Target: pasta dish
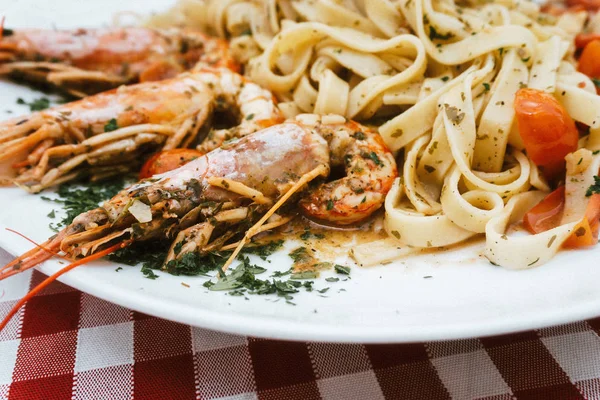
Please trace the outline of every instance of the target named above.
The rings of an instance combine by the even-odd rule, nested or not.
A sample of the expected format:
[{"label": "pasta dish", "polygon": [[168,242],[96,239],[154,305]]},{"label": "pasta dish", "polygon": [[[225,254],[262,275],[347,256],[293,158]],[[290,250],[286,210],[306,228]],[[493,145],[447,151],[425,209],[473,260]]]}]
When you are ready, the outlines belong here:
[{"label": "pasta dish", "polygon": [[[114,27],[65,31],[3,29],[0,44],[0,74],[17,80],[47,85],[70,96],[71,101],[47,109],[49,101],[27,103],[33,113],[0,123],[0,180],[35,194],[56,187],[68,212],[52,238],[0,269],[0,280],[32,267],[55,255],[72,261],[50,280],[84,263],[104,256],[150,263],[144,272],[151,279],[156,268],[178,275],[204,275],[217,270],[217,282],[206,282],[210,290],[247,290],[254,293],[277,293],[285,297],[302,284],[256,280],[253,275],[266,271],[248,263],[247,252],[265,257],[264,238],[283,229],[292,232],[296,221],[317,221],[322,231],[360,228],[371,232],[380,224],[384,233],[352,247],[351,255],[359,266],[384,264],[427,249],[446,248],[474,237],[485,238],[484,256],[493,264],[513,270],[541,266],[560,250],[596,246],[600,222],[600,39],[600,5],[588,0],[541,5],[523,0],[477,1],[425,0],[181,0],[169,11],[142,20],[138,27],[120,26],[117,14]],[[314,277],[317,270],[330,268],[347,275],[349,267],[318,259],[302,246],[292,252],[294,278]],[[80,192],[64,184],[75,181],[102,182],[133,172],[139,175],[138,182],[112,190]],[[323,238],[301,225],[302,240]],[[102,192],[105,198],[85,198]],[[233,262],[241,263],[226,275]]]}]

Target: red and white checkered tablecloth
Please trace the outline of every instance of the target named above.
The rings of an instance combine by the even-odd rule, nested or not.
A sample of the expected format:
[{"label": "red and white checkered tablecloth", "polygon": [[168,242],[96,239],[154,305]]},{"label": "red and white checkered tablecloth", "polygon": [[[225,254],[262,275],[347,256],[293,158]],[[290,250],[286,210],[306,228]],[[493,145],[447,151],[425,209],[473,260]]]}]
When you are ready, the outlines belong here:
[{"label": "red and white checkered tablecloth", "polygon": [[[144,315],[98,299],[56,282],[27,304],[0,335],[0,399],[61,399],[219,399],[238,400],[261,399],[425,399],[540,399],[600,399],[600,318],[559,327],[497,337],[431,343],[374,345],[322,343],[296,343],[235,336],[188,326]],[[20,297],[45,277],[40,272],[29,272],[5,280],[0,290],[0,317],[4,316]],[[8,255],[0,249],[0,265],[8,260]]]}]

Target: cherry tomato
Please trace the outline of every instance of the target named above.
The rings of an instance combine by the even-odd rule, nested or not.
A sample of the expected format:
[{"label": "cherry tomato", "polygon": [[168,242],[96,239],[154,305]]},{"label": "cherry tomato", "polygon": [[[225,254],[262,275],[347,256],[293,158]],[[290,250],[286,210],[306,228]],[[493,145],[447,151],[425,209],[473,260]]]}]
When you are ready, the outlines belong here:
[{"label": "cherry tomato", "polygon": [[565,204],[565,186],[560,186],[560,187],[548,195],[539,203],[526,213],[523,219],[524,226],[530,233],[535,234],[549,230],[559,225],[561,220]]},{"label": "cherry tomato", "polygon": [[600,7],[600,1],[598,0],[566,0],[566,5],[570,8],[574,8],[578,10],[597,11]]},{"label": "cherry tomato", "polygon": [[540,90],[524,88],[516,93],[514,106],[518,128],[528,154],[535,164],[539,166],[549,180],[557,177],[564,171],[565,162],[564,157],[577,149],[579,135],[575,124],[562,105],[551,95]]},{"label": "cherry tomato", "polygon": [[587,45],[593,41],[600,40],[600,34],[598,33],[581,33],[575,36],[575,45],[577,49],[582,49],[587,46]]},{"label": "cherry tomato", "polygon": [[[585,46],[579,60],[578,69],[579,71],[592,78],[596,78],[600,77],[600,40],[596,40],[592,40]],[[596,38],[600,39],[600,37]]]},{"label": "cherry tomato", "polygon": [[574,228],[573,232],[563,244],[563,247],[568,248],[574,248],[591,246],[598,243],[598,236],[600,225],[600,195],[594,193],[590,199],[587,206],[584,220]]},{"label": "cherry tomato", "polygon": [[[565,204],[565,187],[561,186],[547,196],[539,203],[526,213],[523,219],[523,225],[530,233],[535,234],[540,233],[555,228],[560,224]],[[575,227],[572,233],[563,244],[562,247],[569,248],[576,248],[594,245],[598,242],[598,236],[600,228],[600,195],[595,194],[590,197],[586,210],[585,217],[582,222]]]},{"label": "cherry tomato", "polygon": [[174,149],[172,150],[165,151],[154,154],[143,166],[140,173],[140,179],[148,178],[154,175],[159,174],[173,170],[205,154],[193,149]]}]

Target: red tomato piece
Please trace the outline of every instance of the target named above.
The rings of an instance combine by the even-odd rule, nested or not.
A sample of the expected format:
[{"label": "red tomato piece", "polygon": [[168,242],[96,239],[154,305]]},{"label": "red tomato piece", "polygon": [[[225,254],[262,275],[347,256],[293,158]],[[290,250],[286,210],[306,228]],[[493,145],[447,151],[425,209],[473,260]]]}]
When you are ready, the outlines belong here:
[{"label": "red tomato piece", "polygon": [[551,95],[540,90],[524,88],[516,93],[514,106],[519,133],[524,143],[528,155],[536,165],[540,166],[547,178],[552,179],[560,175],[564,169],[565,163],[564,157],[577,149],[579,135],[575,124],[562,105]]},{"label": "red tomato piece", "polygon": [[148,178],[154,175],[159,174],[173,170],[205,154],[193,149],[173,149],[154,154],[143,166],[140,173],[140,179]]},{"label": "red tomato piece", "polygon": [[[580,57],[578,66],[578,70],[584,74],[592,78],[596,78],[600,77],[600,40],[596,40],[592,40],[585,46],[582,52]],[[596,38],[600,39],[600,37]]]},{"label": "red tomato piece", "polygon": [[[540,233],[555,228],[560,224],[565,204],[565,187],[561,186],[547,196],[538,204],[525,214],[523,221],[523,225],[530,233],[535,234]],[[563,244],[562,247],[567,248],[577,248],[595,245],[598,241],[598,237],[600,229],[600,194],[594,194],[590,198],[583,221],[574,228],[572,233]]]},{"label": "red tomato piece", "polygon": [[543,232],[554,228],[560,224],[565,204],[565,186],[560,186],[560,187],[548,195],[539,203],[526,213],[523,219],[524,226],[530,233],[535,234]]}]

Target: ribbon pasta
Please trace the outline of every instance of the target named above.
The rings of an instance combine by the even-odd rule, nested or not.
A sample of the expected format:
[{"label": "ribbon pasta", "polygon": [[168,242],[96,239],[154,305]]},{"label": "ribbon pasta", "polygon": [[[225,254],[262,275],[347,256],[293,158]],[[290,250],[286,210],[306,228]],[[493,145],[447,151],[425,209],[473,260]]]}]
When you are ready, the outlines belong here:
[{"label": "ribbon pasta", "polygon": [[[493,263],[512,269],[531,268],[549,260],[582,220],[587,201],[584,193],[600,166],[600,158],[585,149],[600,150],[600,98],[592,81],[573,67],[573,38],[582,29],[587,14],[579,12],[566,13],[558,18],[541,14],[538,4],[521,0],[464,3],[447,0],[182,0],[169,12],[148,21],[155,26],[193,26],[231,40],[232,51],[246,66],[246,76],[275,93],[284,116],[292,117],[300,113],[339,114],[351,119],[377,121],[382,138],[403,164],[401,177],[397,179],[385,202],[385,228],[390,238],[353,249],[354,258],[364,266],[415,253],[418,249],[451,245],[477,235],[486,235],[485,256]],[[535,164],[526,156],[515,121],[514,100],[516,92],[525,86],[554,95],[574,120],[590,126],[590,134],[580,141],[582,164],[569,163],[565,217],[559,227],[537,235],[512,237],[506,230],[551,190]]]}]

